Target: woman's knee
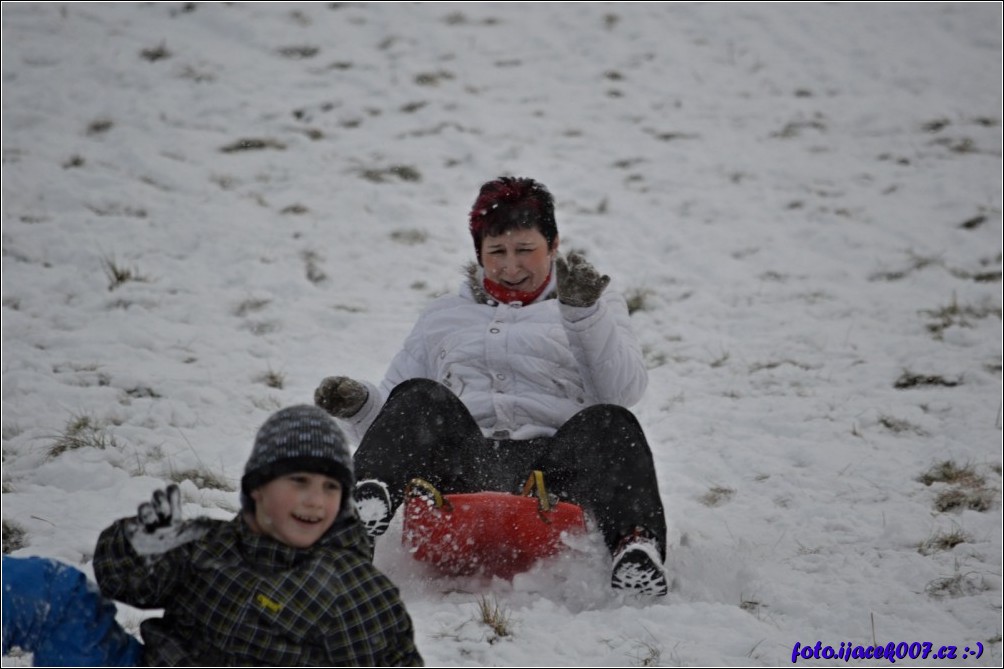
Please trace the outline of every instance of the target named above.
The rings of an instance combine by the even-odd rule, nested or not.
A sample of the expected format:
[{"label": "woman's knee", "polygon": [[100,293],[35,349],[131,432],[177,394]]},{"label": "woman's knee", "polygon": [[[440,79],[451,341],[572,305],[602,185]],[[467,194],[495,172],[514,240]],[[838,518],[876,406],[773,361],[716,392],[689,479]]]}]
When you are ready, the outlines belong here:
[{"label": "woman's knee", "polygon": [[447,388],[438,382],[428,378],[414,378],[402,382],[393,388],[386,403],[406,401],[440,402],[457,400],[455,395]]},{"label": "woman's knee", "polygon": [[575,428],[584,429],[594,433],[601,432],[608,434],[612,431],[635,433],[643,436],[643,431],[637,417],[628,409],[622,406],[613,404],[597,404],[586,408],[574,415],[561,429],[563,431],[567,428],[571,429]]}]

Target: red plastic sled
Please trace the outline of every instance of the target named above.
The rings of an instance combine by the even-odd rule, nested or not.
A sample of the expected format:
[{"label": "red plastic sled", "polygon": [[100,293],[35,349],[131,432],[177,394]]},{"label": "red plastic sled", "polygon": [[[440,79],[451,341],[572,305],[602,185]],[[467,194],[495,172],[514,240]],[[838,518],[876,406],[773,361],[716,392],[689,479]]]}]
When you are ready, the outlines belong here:
[{"label": "red plastic sled", "polygon": [[524,487],[522,495],[493,491],[443,495],[423,479],[413,479],[407,488],[402,538],[403,543],[415,559],[429,564],[442,574],[452,576],[480,574],[509,578],[528,569],[538,560],[558,553],[562,547],[561,533],[583,533],[586,529],[582,508],[569,502],[553,502],[547,493],[542,473],[534,470]]}]

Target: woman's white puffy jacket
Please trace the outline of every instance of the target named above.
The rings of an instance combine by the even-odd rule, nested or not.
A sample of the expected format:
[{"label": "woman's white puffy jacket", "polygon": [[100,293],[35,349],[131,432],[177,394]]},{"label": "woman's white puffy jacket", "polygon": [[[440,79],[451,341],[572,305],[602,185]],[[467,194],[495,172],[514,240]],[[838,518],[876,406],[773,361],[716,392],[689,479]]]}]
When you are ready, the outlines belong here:
[{"label": "woman's white puffy jacket", "polygon": [[452,390],[464,403],[487,437],[518,439],[549,436],[577,412],[590,405],[608,403],[629,407],[641,399],[647,385],[647,369],[631,326],[625,298],[614,290],[606,290],[596,304],[589,307],[569,307],[555,299],[555,273],[540,299],[528,305],[498,303],[486,295],[481,287],[482,269],[472,264],[458,294],[439,297],[422,313],[393,362],[379,388],[368,382],[369,398],[357,414],[344,422],[358,440],[365,433],[395,385],[412,378],[432,378]]}]

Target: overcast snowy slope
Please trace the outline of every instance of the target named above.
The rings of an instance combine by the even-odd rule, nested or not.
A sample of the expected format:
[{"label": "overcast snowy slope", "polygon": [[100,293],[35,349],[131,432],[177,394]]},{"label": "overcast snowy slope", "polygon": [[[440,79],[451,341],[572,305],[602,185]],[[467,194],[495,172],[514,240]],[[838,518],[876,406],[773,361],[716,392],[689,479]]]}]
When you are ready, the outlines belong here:
[{"label": "overcast snowy slope", "polygon": [[[651,375],[648,396],[635,408],[654,450],[670,526],[671,594],[657,601],[629,600],[607,588],[609,560],[592,537],[512,582],[434,579],[400,550],[400,520],[377,545],[377,563],[400,584],[429,665],[791,665],[794,646],[917,642],[985,649],[965,665],[1001,664],[1001,3],[804,4],[566,3],[3,3],[3,550],[60,558],[87,570],[97,534],[170,479],[182,483],[187,513],[227,518],[237,509],[236,487],[256,428],[276,408],[309,400],[320,378],[335,373],[378,381],[423,305],[459,284],[461,266],[473,257],[465,216],[481,183],[502,174],[533,176],[554,192],[564,248],[580,248],[629,295]],[[510,618],[507,637],[478,621],[483,594]],[[121,606],[121,621],[133,631],[148,613]]]}]

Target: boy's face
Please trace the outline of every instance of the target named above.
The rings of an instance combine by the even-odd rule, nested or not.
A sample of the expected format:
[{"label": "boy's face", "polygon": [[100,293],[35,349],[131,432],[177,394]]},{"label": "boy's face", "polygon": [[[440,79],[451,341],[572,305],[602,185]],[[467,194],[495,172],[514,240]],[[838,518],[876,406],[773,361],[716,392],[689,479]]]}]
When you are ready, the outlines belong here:
[{"label": "boy's face", "polygon": [[294,472],[275,479],[250,492],[255,504],[254,520],[258,531],[290,546],[304,548],[311,546],[332,526],[341,508],[343,493],[342,484],[336,479],[322,474],[303,472]]}]

